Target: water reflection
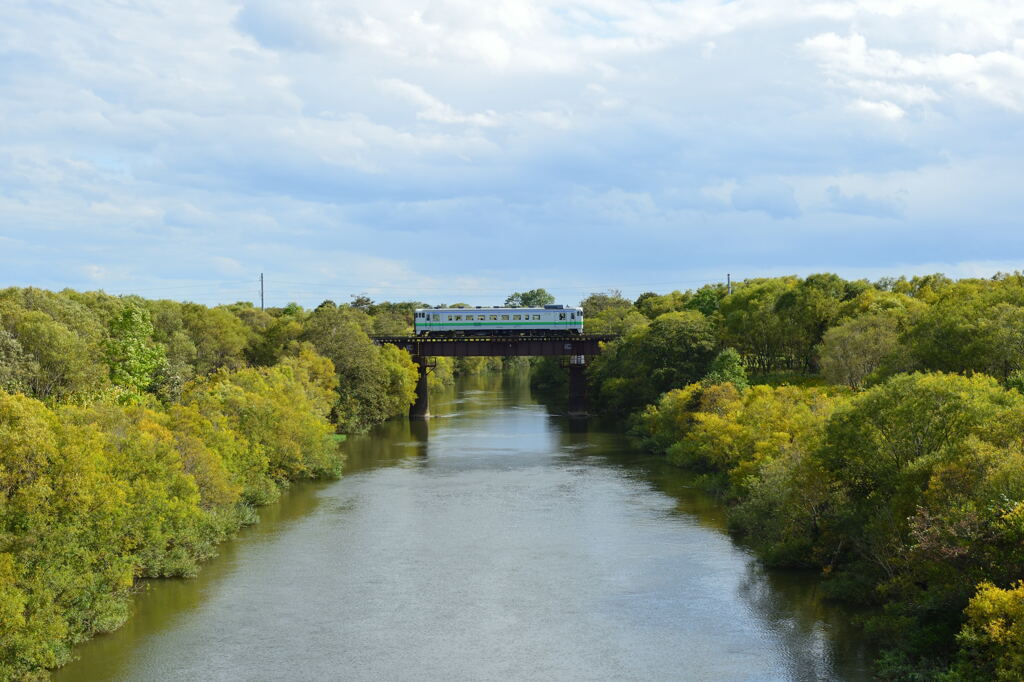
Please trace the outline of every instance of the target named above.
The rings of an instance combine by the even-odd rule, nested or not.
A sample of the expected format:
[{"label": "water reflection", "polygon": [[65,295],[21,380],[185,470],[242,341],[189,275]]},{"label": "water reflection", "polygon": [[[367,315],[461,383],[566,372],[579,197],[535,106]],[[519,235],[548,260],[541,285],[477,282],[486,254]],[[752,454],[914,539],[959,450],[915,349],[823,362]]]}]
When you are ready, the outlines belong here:
[{"label": "water reflection", "polygon": [[392,421],[365,436],[348,439],[346,477],[339,482],[296,486],[281,503],[263,510],[261,523],[227,546],[194,580],[163,582],[136,599],[136,614],[126,628],[79,648],[81,660],[62,671],[57,679],[302,679],[405,680],[612,679],[665,680],[866,679],[863,649],[843,614],[823,604],[812,575],[765,571],[725,534],[721,507],[693,487],[687,474],[637,452],[623,435],[597,422],[574,422],[554,415],[533,400],[524,376],[478,377],[432,395],[433,420]]}]

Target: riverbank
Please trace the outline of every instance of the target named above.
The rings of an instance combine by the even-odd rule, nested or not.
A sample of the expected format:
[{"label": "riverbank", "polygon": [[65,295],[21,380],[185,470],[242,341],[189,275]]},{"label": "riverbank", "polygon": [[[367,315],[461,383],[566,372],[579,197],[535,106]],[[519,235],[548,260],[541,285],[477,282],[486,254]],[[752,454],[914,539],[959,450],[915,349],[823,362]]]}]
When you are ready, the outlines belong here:
[{"label": "riverbank", "polygon": [[593,424],[579,431],[532,400],[525,377],[493,375],[460,380],[458,388],[433,393],[430,423],[389,422],[345,442],[348,459],[342,481],[298,485],[261,513],[261,523],[246,530],[192,580],[157,584],[136,599],[138,614],[124,629],[78,647],[79,660],[56,674],[56,680],[267,677],[297,679],[344,676],[348,679],[592,679],[614,677],[644,679],[867,679],[868,656],[843,612],[822,602],[815,578],[800,573],[764,571],[750,553],[725,535],[722,507],[692,487],[684,474],[633,449],[619,432]]},{"label": "riverbank", "polygon": [[754,386],[745,389],[730,383],[701,382],[666,393],[637,420],[649,446],[674,464],[701,474],[701,482],[729,504],[729,526],[770,565],[811,567],[827,577],[824,587],[833,598],[865,607],[864,628],[884,647],[875,672],[887,679],[974,680],[1018,677],[1020,638],[1000,635],[1019,621],[1019,590],[1012,589],[1022,567],[1024,464],[1019,446],[1024,404],[1021,394],[982,374],[969,377],[935,372],[898,375],[858,394],[834,387]]}]

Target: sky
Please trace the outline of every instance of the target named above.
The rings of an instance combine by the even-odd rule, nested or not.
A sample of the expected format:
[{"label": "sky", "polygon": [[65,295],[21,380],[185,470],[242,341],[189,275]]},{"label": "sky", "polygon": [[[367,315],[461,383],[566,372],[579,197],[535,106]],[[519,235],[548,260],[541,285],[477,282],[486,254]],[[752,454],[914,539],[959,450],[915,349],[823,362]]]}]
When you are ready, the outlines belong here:
[{"label": "sky", "polygon": [[364,293],[375,299],[498,304],[512,291],[544,287],[569,304],[594,291],[663,292],[726,279],[832,271],[851,278],[942,272],[959,278],[1024,268],[1024,3],[1015,0],[486,0],[2,0],[0,28],[0,286],[65,287],[214,303],[259,299],[258,276],[264,272],[267,304],[341,302]]}]

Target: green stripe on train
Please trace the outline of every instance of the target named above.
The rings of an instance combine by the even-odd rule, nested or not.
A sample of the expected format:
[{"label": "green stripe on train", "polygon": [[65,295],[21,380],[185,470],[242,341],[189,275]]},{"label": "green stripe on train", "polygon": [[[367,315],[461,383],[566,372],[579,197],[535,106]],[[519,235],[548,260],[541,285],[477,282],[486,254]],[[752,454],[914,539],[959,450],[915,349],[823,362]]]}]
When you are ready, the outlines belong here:
[{"label": "green stripe on train", "polygon": [[560,321],[544,322],[540,321],[530,322],[496,321],[474,321],[470,322],[417,322],[415,326],[422,327],[453,326],[512,326],[516,325],[523,326],[527,325],[534,326],[550,326],[555,325],[578,326],[582,326],[582,321]]}]

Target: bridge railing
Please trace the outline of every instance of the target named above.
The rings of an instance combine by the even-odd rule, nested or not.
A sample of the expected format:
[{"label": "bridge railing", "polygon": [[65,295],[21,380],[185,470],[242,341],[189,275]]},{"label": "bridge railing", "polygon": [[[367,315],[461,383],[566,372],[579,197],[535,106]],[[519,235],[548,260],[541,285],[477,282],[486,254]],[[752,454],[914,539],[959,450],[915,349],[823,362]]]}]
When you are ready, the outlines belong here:
[{"label": "bridge railing", "polygon": [[374,342],[380,345],[388,343],[405,349],[415,356],[446,356],[450,357],[473,356],[505,357],[510,356],[556,356],[595,355],[601,353],[601,344],[619,338],[613,335],[584,334],[571,336],[563,335],[511,337],[505,336],[446,336],[442,337],[398,336],[381,336],[371,337]]}]

